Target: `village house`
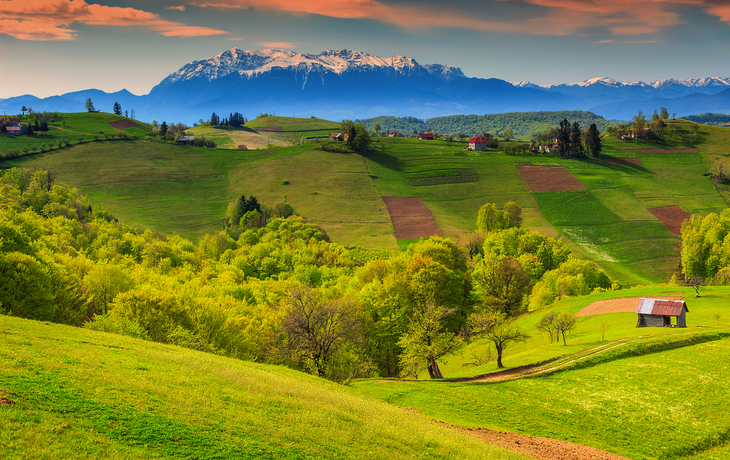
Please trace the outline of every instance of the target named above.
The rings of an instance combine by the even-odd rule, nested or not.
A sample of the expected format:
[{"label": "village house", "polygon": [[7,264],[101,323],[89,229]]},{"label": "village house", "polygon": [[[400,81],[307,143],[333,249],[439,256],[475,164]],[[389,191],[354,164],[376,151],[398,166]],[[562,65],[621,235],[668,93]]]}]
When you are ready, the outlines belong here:
[{"label": "village house", "polygon": [[329,140],[333,140],[342,141],[343,139],[343,137],[341,133],[333,133],[329,135]]},{"label": "village house", "polygon": [[678,301],[658,299],[640,298],[636,312],[638,315],[637,327],[679,327],[683,328],[687,327],[685,314],[688,310],[685,301]]},{"label": "village house", "polygon": [[424,140],[435,140],[435,136],[434,133],[430,132],[428,133],[423,133],[419,134],[419,139]]},{"label": "village house", "polygon": [[0,123],[3,124],[8,135],[24,135],[28,133],[28,129],[26,125],[20,125],[20,118],[1,118]]},{"label": "village house", "polygon": [[175,142],[177,143],[186,144],[190,142],[194,141],[195,138],[194,135],[191,135],[187,136],[182,136],[175,138]]},{"label": "village house", "polygon": [[470,139],[469,142],[468,150],[475,151],[486,151],[487,147],[487,138],[484,136],[475,136]]}]

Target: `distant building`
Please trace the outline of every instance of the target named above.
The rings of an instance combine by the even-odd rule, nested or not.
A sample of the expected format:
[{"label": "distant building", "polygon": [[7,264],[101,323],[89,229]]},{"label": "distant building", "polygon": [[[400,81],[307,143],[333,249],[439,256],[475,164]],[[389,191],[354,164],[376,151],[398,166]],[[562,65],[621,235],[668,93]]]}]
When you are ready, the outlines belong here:
[{"label": "distant building", "polygon": [[181,143],[186,144],[189,142],[195,141],[193,140],[195,139],[194,135],[189,135],[191,136],[182,136],[175,138],[175,142],[177,143]]},{"label": "distant building", "polygon": [[[684,301],[677,301],[657,299],[640,298],[636,312],[638,315],[637,327],[687,327],[685,313],[689,311]],[[676,318],[673,323],[672,318]]]},{"label": "distant building", "polygon": [[329,139],[332,140],[342,141],[343,139],[343,137],[341,133],[333,133],[329,135]]},{"label": "distant building", "polygon": [[0,123],[5,125],[7,134],[10,135],[24,135],[28,133],[28,127],[25,125],[20,125],[20,118],[0,118]]},{"label": "distant building", "polygon": [[469,142],[468,150],[477,151],[486,151],[487,147],[487,138],[484,136],[475,136],[470,139]]},{"label": "distant building", "polygon": [[435,136],[434,133],[430,132],[431,133],[423,133],[419,134],[419,139],[424,140],[435,140]]}]

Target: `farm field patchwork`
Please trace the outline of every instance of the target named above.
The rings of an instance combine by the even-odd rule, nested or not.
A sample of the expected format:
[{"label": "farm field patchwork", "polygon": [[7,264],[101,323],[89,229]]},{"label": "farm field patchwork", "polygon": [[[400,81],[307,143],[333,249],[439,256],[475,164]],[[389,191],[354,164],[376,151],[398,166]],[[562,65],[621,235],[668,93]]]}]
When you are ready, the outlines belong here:
[{"label": "farm field patchwork", "polygon": [[[81,188],[92,199],[131,223],[194,238],[219,229],[228,204],[241,194],[255,195],[271,206],[286,199],[301,215],[321,225],[334,241],[353,247],[398,249],[383,197],[420,198],[431,213],[443,235],[458,241],[476,228],[476,214],[482,205],[491,201],[500,206],[511,200],[523,208],[524,225],[550,236],[561,236],[577,253],[594,260],[625,286],[666,281],[676,268],[678,239],[649,210],[673,206],[690,213],[720,212],[727,205],[706,174],[710,161],[704,152],[715,148],[724,132],[702,127],[699,147],[685,141],[627,142],[605,137],[603,159],[569,159],[551,155],[507,154],[499,151],[465,152],[461,144],[405,138],[378,137],[367,157],[324,151],[322,143],[313,142],[291,147],[248,152],[229,150],[237,145],[226,129],[198,127],[202,134],[218,130],[224,143],[217,149],[182,147],[144,141],[119,141],[84,144],[45,154],[5,161],[2,165],[48,167],[58,174],[59,180]],[[325,120],[278,117],[264,117],[249,121],[243,131],[267,136],[284,135],[299,138],[336,131],[339,125]],[[560,171],[582,190],[531,192],[519,172],[529,170]],[[66,121],[68,129],[119,119],[98,114],[75,114]]]}]

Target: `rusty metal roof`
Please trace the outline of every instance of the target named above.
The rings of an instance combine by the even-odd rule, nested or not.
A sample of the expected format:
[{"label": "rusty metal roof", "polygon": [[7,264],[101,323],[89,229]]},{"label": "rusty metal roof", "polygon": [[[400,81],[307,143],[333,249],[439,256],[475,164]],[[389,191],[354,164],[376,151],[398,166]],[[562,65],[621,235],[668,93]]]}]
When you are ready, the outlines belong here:
[{"label": "rusty metal roof", "polygon": [[636,313],[643,314],[670,316],[680,316],[683,311],[689,311],[684,301],[679,301],[656,299],[640,298]]}]

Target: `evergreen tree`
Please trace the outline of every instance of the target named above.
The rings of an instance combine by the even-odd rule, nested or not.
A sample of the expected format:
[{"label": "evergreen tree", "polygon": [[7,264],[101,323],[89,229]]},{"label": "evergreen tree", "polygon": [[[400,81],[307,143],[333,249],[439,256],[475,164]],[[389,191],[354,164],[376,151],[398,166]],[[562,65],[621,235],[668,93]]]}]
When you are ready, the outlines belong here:
[{"label": "evergreen tree", "polygon": [[219,118],[215,112],[213,112],[213,113],[211,116],[211,124],[212,126],[216,126],[220,124],[220,122]]},{"label": "evergreen tree", "polygon": [[165,121],[163,121],[160,127],[160,134],[161,136],[165,136],[168,130],[168,126]]},{"label": "evergreen tree", "polygon": [[584,147],[581,140],[581,133],[580,126],[578,122],[574,122],[572,126],[571,135],[571,154],[581,157],[585,156]]},{"label": "evergreen tree", "polygon": [[116,115],[121,115],[122,113],[121,105],[117,102],[115,102],[113,106],[113,113]]},{"label": "evergreen tree", "polygon": [[602,146],[599,132],[596,124],[592,123],[586,132],[585,141],[586,139],[586,148],[593,157],[597,157],[601,155]]},{"label": "evergreen tree", "polygon": [[570,123],[567,119],[563,119],[560,123],[560,127],[557,131],[556,136],[559,144],[559,148],[560,154],[564,156],[570,153],[570,141],[571,127]]},{"label": "evergreen tree", "polygon": [[88,112],[94,112],[95,110],[95,108],[91,99],[92,98],[87,98],[86,102],[85,103],[85,107]]}]

